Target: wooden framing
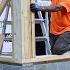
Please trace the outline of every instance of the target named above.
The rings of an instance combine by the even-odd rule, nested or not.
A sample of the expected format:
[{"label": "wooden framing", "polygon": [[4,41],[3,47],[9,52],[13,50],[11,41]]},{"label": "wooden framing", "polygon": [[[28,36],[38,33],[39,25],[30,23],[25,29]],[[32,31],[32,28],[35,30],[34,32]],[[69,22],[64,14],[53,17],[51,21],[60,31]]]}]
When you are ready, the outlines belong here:
[{"label": "wooden framing", "polygon": [[26,0],[28,1],[24,0],[13,0],[13,11],[14,17],[13,15],[14,24],[13,26],[14,28],[13,32],[14,30],[13,34],[17,34],[15,35],[14,36],[14,41],[13,39],[14,43],[13,46],[14,46],[13,50],[14,48],[14,54],[13,52],[14,56],[14,59],[17,63],[17,61],[23,63],[23,59],[29,59],[35,57],[35,48],[34,50],[35,46],[34,48],[35,44],[35,33],[34,35],[35,31],[35,30],[34,26],[35,28],[34,20],[34,14],[30,12],[30,3],[34,1],[30,0]]},{"label": "wooden framing", "polygon": [[[11,7],[12,5],[12,16],[13,24],[12,22],[13,26],[12,27],[13,31],[12,29],[13,41],[13,52],[12,56],[4,56],[0,55],[0,61],[7,61],[5,62],[9,61],[8,62],[18,63],[22,63],[22,59],[28,59],[33,57],[32,52],[32,29],[31,29],[33,25],[31,23],[32,21],[31,20],[32,16],[31,18],[30,6],[30,2],[32,1],[28,0],[27,1],[25,0],[12,0],[11,4],[12,3]],[[25,51],[26,50],[28,51]]]},{"label": "wooden framing", "polygon": [[2,56],[1,54],[0,59],[0,61],[6,62],[17,63],[23,63],[23,59],[29,59],[34,57],[35,56],[31,53],[35,53],[32,51],[34,48],[32,50],[32,45],[35,46],[34,43],[35,45],[34,41],[35,43],[34,38],[34,32],[33,34],[34,30],[31,29],[34,28],[34,24],[31,23],[35,21],[32,21],[33,19],[32,20],[30,19],[34,17],[34,13],[33,15],[30,11],[30,3],[34,1],[29,0],[25,1],[27,0],[12,0],[11,4],[12,2],[11,7],[12,5],[12,18],[13,22],[12,20],[13,24],[12,22],[13,26],[12,27],[13,31],[12,29],[13,41],[13,52],[12,56]]},{"label": "wooden framing", "polygon": [[[31,21],[32,25],[32,47],[33,59],[36,55],[34,54],[36,54],[35,47],[35,19],[34,18],[35,14],[31,12],[31,19],[32,23]],[[31,3],[34,3],[35,1],[36,0],[31,0],[30,4]]]},{"label": "wooden framing", "polygon": [[13,17],[12,15],[13,25],[12,29],[13,27],[13,33],[12,31],[13,35],[13,56],[0,56],[0,61],[4,62],[17,63],[22,64],[25,63],[23,64],[32,63],[49,63],[61,61],[69,61],[70,59],[70,55],[50,55],[40,56],[36,56],[35,51],[35,24],[34,17],[34,13],[30,12],[30,3],[36,2],[33,0],[12,0],[12,13]]},{"label": "wooden framing", "polygon": [[[18,35],[17,38],[17,40],[20,40],[18,38],[21,37],[23,38],[19,38],[22,40],[18,42],[22,43],[20,45],[20,47],[21,49],[16,52],[14,54],[17,53],[16,56],[21,56],[19,55],[21,54],[22,54],[21,57],[22,58],[17,58],[17,59],[19,63],[19,59],[20,59],[22,63],[37,63],[42,62],[40,63],[45,62],[53,62],[65,60],[63,61],[68,60],[70,59],[70,56],[68,55],[64,55],[56,56],[58,55],[53,55],[39,56],[37,57],[35,53],[35,26],[34,15],[31,11],[30,13],[30,3],[36,2],[33,0],[26,0],[28,1],[24,0],[21,0],[21,4],[20,1],[19,0],[15,1],[17,0],[13,0],[14,4],[13,4],[15,8],[14,9],[15,13],[16,11],[18,15],[18,13],[20,14],[16,17],[20,18],[18,20],[15,16],[16,20],[15,23],[17,23],[17,25],[14,25],[18,27],[19,25],[19,23],[20,23],[20,25],[21,25],[19,29],[21,30],[19,32],[22,32],[18,34],[20,34],[22,35]],[[15,5],[17,6],[14,5],[16,1],[17,4],[17,2],[20,3],[19,6],[19,8],[18,8],[18,4]],[[19,33],[16,31],[16,35]],[[20,10],[19,10],[20,7],[22,9]],[[18,44],[19,45],[17,42],[18,45],[16,47],[18,46],[19,48]],[[21,21],[21,23],[20,22],[18,21]],[[15,28],[17,27],[13,27]],[[21,53],[20,53],[20,52],[21,50]],[[17,52],[19,52],[19,54],[18,53]]]},{"label": "wooden framing", "polygon": [[38,56],[34,58],[29,59],[25,59],[24,62],[25,64],[29,63],[40,64],[46,64],[50,63],[61,62],[70,61],[70,55],[47,55],[49,56],[45,55],[47,56]]}]

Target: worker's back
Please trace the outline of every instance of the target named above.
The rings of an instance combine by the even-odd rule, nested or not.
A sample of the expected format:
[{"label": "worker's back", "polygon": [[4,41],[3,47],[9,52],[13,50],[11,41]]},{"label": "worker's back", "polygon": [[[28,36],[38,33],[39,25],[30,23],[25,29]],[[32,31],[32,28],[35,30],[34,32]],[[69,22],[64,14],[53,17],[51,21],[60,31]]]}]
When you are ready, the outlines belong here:
[{"label": "worker's back", "polygon": [[56,12],[52,12],[51,15],[51,25],[50,29],[51,27],[50,31],[52,34],[57,35],[61,34],[66,31],[70,31],[70,0],[52,0],[52,4],[57,5],[55,4],[59,4],[65,7],[65,9],[61,11]]}]

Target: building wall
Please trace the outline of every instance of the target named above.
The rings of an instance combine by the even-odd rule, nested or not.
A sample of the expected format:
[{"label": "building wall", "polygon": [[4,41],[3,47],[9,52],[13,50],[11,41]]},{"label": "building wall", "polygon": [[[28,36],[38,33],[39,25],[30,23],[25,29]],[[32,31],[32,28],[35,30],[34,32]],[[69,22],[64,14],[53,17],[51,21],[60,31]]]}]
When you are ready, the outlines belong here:
[{"label": "building wall", "polygon": [[70,61],[68,62],[63,62],[53,63],[45,64],[41,64],[31,65],[33,64],[20,66],[14,65],[2,64],[0,64],[0,70],[70,70]]}]

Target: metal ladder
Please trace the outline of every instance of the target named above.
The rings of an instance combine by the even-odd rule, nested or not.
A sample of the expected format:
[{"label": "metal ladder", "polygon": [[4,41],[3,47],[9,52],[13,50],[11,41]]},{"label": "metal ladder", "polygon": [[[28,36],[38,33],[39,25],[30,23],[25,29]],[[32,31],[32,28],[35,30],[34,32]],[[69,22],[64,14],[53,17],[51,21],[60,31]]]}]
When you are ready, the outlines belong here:
[{"label": "metal ladder", "polygon": [[11,35],[12,37],[11,33],[6,33],[6,28],[7,24],[11,24],[12,26],[12,21],[7,21],[9,13],[10,5],[9,3],[6,8],[5,17],[3,21],[3,22],[2,34],[5,36],[4,41],[12,41]]},{"label": "metal ladder", "polygon": [[[45,14],[47,15],[45,19],[43,18],[42,13],[43,12],[39,11],[37,12],[39,19],[35,19],[35,24],[40,24],[43,34],[43,36],[36,37],[36,41],[40,41],[38,42],[43,41],[45,42],[46,55],[50,55],[51,54],[49,41],[49,36],[48,33],[49,35],[48,31],[49,32],[47,28],[49,27],[48,24],[47,20],[48,21],[47,17],[48,19],[48,13]],[[45,24],[45,22],[46,22],[46,23]],[[47,26],[46,27],[46,25],[47,25]]]},{"label": "metal ladder", "polygon": [[[6,7],[6,10],[4,19],[1,24],[2,24],[2,35],[4,36],[2,44],[0,48],[0,54],[4,55],[4,52],[2,52],[3,50],[4,45],[3,47],[4,43],[4,42],[8,42],[6,43],[11,42],[12,42],[12,33],[6,33],[7,24],[8,26],[9,24],[12,25],[12,21],[7,21],[9,12],[10,6],[10,5],[9,3]],[[6,52],[6,54],[7,54],[7,53]],[[10,55],[11,55],[11,54],[10,53]]]}]

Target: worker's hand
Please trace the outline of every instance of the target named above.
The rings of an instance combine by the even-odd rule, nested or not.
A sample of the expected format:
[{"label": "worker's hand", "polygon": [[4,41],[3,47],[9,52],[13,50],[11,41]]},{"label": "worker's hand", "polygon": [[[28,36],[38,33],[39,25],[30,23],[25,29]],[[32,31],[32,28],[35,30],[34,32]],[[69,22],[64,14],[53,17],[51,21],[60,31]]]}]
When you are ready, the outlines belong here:
[{"label": "worker's hand", "polygon": [[41,8],[38,4],[32,3],[30,6],[31,11],[34,12],[42,10],[41,9]]}]

